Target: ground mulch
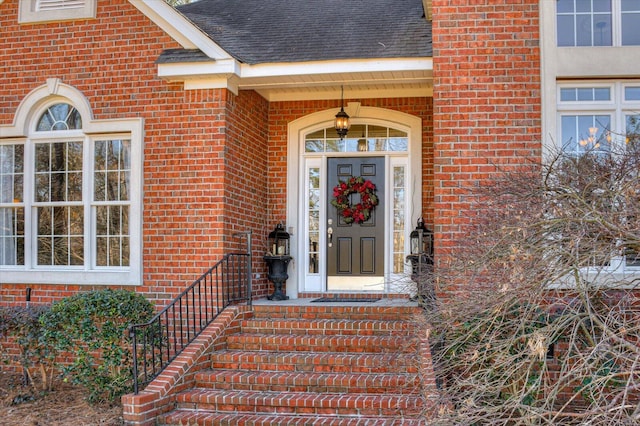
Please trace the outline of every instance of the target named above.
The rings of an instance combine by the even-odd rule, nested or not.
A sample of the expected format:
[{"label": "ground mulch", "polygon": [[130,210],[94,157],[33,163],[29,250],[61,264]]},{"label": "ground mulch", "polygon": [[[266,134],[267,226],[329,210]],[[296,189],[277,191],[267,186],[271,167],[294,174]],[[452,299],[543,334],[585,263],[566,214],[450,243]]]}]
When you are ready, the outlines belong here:
[{"label": "ground mulch", "polygon": [[105,405],[91,405],[84,399],[87,393],[83,388],[59,381],[55,381],[52,391],[35,390],[33,386],[25,386],[23,378],[21,374],[0,371],[0,423],[4,426],[98,426],[123,426],[122,407],[118,405],[113,406]]}]

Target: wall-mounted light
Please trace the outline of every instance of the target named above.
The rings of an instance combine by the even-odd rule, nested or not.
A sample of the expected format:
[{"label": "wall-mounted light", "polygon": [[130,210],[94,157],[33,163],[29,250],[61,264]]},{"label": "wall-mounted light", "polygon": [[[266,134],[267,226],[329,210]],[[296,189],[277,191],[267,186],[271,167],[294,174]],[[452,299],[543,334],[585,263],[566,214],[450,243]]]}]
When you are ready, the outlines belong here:
[{"label": "wall-mounted light", "polygon": [[349,119],[349,115],[344,111],[344,93],[343,86],[341,86],[341,110],[336,114],[334,126],[336,131],[340,137],[340,139],[344,139],[347,134],[350,127]]}]

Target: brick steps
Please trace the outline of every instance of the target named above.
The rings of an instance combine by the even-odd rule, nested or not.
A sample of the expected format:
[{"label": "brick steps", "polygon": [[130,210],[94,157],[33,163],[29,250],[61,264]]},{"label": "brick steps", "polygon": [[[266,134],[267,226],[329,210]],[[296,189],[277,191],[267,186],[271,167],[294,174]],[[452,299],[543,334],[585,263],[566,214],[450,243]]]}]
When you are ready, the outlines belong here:
[{"label": "brick steps", "polygon": [[366,354],[330,353],[284,352],[279,353],[273,352],[230,351],[226,350],[212,354],[212,369],[231,369],[244,370],[294,372],[340,373],[417,373],[417,363],[414,356],[410,354]]},{"label": "brick steps", "polygon": [[336,373],[302,373],[224,370],[209,370],[196,374],[196,387],[223,390],[233,389],[238,390],[290,392],[348,393],[363,393],[376,394],[391,393],[404,394],[415,393],[419,391],[420,379],[417,374],[400,373],[367,374],[361,373],[342,374]]},{"label": "brick steps", "polygon": [[335,320],[283,319],[279,320],[273,319],[253,319],[244,321],[242,327],[243,333],[254,334],[288,334],[321,335],[325,336],[336,335],[343,335],[374,336],[378,335],[387,336],[391,335],[410,336],[415,329],[415,325],[407,321],[388,321],[362,320],[358,321],[350,320]]},{"label": "brick steps", "polygon": [[291,351],[320,352],[381,353],[395,351],[410,352],[416,349],[415,341],[408,340],[406,336],[391,337],[373,336],[357,336],[353,335],[345,336],[332,336],[285,334],[249,334],[245,332],[227,337],[228,349],[235,350],[274,351],[278,352]]},{"label": "brick steps", "polygon": [[196,373],[194,387],[176,395],[176,410],[157,418],[159,425],[404,425],[410,426],[426,424],[422,415],[427,405],[423,397],[416,327],[412,320],[416,308],[356,306],[297,306],[268,305],[254,307],[253,316],[238,323],[237,332],[226,336],[226,347],[210,354],[211,368]]},{"label": "brick steps", "polygon": [[206,389],[193,389],[179,395],[177,401],[177,409],[184,409],[215,411],[219,413],[230,412],[251,414],[266,413],[344,416],[382,416],[393,417],[414,416],[420,413],[422,409],[423,401],[421,397],[409,395],[392,395],[337,394],[290,392],[221,391]]},{"label": "brick steps", "polygon": [[351,417],[351,418],[308,415],[263,414],[255,415],[231,413],[216,413],[187,410],[176,410],[163,417],[168,424],[174,425],[205,426],[236,426],[240,425],[247,426],[424,426],[428,423],[424,419],[402,418]]}]

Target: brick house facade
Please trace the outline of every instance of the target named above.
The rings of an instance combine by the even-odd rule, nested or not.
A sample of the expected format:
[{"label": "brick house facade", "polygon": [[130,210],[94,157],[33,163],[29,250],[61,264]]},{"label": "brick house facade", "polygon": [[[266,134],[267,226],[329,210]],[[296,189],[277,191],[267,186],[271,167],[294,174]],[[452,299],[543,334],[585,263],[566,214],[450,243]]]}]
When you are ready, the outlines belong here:
[{"label": "brick house facade", "polygon": [[[303,140],[319,129],[331,127],[330,120],[343,104],[356,125],[384,128],[408,134],[408,151],[382,153],[389,165],[399,157],[410,185],[405,187],[404,228],[392,229],[392,210],[386,212],[384,275],[403,273],[397,262],[407,254],[409,233],[420,216],[435,233],[435,255],[440,261],[455,250],[466,225],[473,221],[468,190],[479,186],[500,167],[513,167],[542,158],[546,146],[559,132],[556,122],[556,82],[577,77],[568,64],[544,59],[559,56],[554,42],[555,20],[554,2],[522,1],[505,3],[432,0],[420,2],[408,0],[393,7],[417,7],[419,17],[400,48],[378,42],[387,50],[357,49],[369,40],[353,36],[346,57],[321,57],[327,49],[300,52],[299,64],[288,57],[265,60],[263,46],[249,52],[222,31],[217,45],[216,33],[223,25],[201,11],[185,8],[179,13],[160,1],[85,0],[88,17],[35,11],[36,0],[0,0],[0,147],[25,145],[30,153],[38,143],[35,126],[48,105],[61,102],[82,103],[83,127],[74,137],[86,144],[100,138],[120,137],[139,149],[129,173],[139,176],[127,205],[131,212],[129,258],[112,271],[95,262],[96,249],[86,246],[84,266],[38,265],[35,224],[3,237],[24,237],[26,265],[5,260],[1,270],[0,304],[23,302],[26,288],[32,288],[32,302],[49,302],[81,290],[110,286],[136,289],[162,306],[227,252],[244,247],[236,232],[251,230],[254,236],[254,290],[257,298],[270,292],[262,256],[267,250],[267,234],[280,222],[292,233],[293,264],[286,290],[291,297],[327,291],[322,270],[311,273],[305,259],[314,253],[307,246],[309,212],[303,209],[309,181],[303,174],[315,168],[312,152],[302,152]],[[38,209],[55,208],[34,202],[34,177],[26,177],[24,195],[8,185],[19,172],[4,172],[2,210],[23,209],[28,218]],[[609,74],[611,85],[638,72],[627,61]],[[91,203],[85,202],[84,236],[94,242]],[[315,236],[323,245],[326,226],[322,222]],[[415,51],[405,51],[408,39],[421,44]],[[317,54],[320,60],[302,58],[301,53]],[[592,71],[586,77],[608,77],[600,71]],[[237,60],[222,48],[237,49]],[[307,285],[312,274],[320,276],[314,285]],[[398,246],[394,243],[393,231],[402,237]],[[253,23],[259,32],[270,26]],[[332,154],[318,156],[321,165]],[[399,291],[384,286],[383,292]]]}]

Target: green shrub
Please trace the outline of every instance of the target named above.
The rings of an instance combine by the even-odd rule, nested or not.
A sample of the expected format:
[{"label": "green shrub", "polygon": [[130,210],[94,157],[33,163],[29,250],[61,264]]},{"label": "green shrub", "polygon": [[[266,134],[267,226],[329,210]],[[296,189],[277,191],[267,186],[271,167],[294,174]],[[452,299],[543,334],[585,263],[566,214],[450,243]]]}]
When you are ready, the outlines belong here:
[{"label": "green shrub", "polygon": [[70,354],[71,362],[62,366],[65,379],[85,387],[89,391],[87,399],[91,402],[114,402],[117,398],[131,389],[132,383],[130,344],[126,331],[128,326],[133,323],[145,322],[154,315],[154,306],[141,295],[130,291],[105,289],[78,294],[61,300],[53,304],[50,311],[41,316],[40,321],[43,327],[45,337],[52,347],[61,354]]},{"label": "green shrub", "polygon": [[5,362],[16,364],[22,367],[25,378],[30,384],[37,388],[34,377],[39,376],[41,390],[50,390],[53,376],[55,352],[45,341],[43,337],[43,330],[39,321],[39,317],[50,310],[50,305],[34,305],[26,307],[22,306],[0,307],[0,338],[12,338],[17,345],[19,350],[17,355],[2,354]]}]

